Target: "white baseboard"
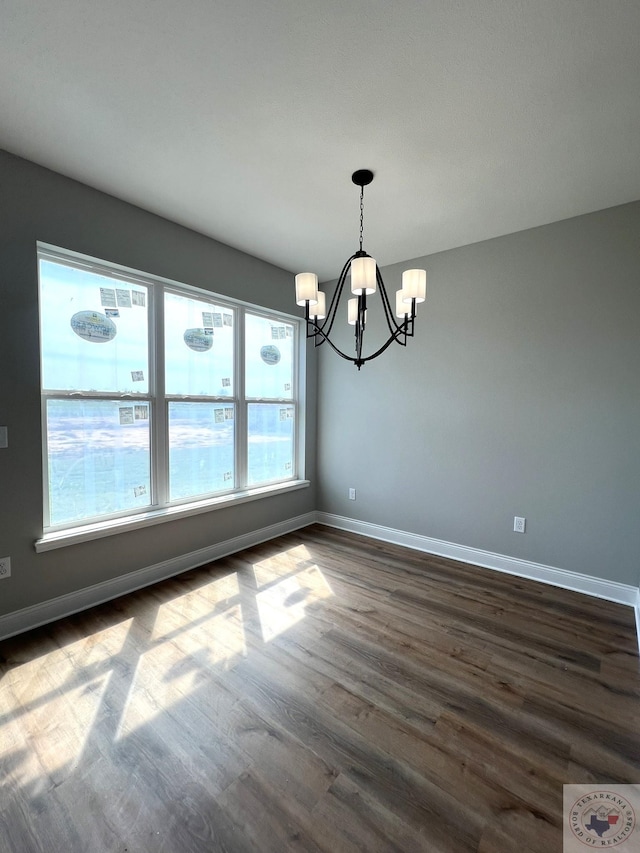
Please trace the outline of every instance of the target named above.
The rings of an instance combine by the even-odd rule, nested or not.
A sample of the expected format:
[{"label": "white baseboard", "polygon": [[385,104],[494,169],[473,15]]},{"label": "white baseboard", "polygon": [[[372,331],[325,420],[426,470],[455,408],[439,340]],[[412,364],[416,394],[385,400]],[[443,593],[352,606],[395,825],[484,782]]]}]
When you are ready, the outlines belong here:
[{"label": "white baseboard", "polygon": [[428,553],[503,572],[628,605],[634,608],[638,638],[640,649],[640,588],[465,546],[337,515],[320,512],[311,512],[127,574],[0,617],[0,640],[4,639],[100,604],[189,570],[309,525],[315,522]]},{"label": "white baseboard", "polygon": [[4,639],[100,604],[210,562],[309,525],[316,520],[316,512],[311,512],[252,532],[162,562],[23,609],[0,617],[0,640]]},{"label": "white baseboard", "polygon": [[640,591],[637,587],[519,559],[403,531],[328,513],[318,512],[316,518],[318,523],[433,554],[556,586],[635,607],[640,642]]}]

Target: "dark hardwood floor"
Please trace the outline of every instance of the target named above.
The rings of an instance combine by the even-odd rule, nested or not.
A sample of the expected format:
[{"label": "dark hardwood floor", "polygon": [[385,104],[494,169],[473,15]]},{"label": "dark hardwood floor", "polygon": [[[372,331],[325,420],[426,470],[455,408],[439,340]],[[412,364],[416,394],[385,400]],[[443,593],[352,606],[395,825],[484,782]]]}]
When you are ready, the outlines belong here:
[{"label": "dark hardwood floor", "polygon": [[0,852],[5,853],[184,853],[258,851],[401,851],[437,853],[553,853],[561,850],[563,783],[640,783],[640,679],[633,612],[630,608],[315,525],[0,644]]}]

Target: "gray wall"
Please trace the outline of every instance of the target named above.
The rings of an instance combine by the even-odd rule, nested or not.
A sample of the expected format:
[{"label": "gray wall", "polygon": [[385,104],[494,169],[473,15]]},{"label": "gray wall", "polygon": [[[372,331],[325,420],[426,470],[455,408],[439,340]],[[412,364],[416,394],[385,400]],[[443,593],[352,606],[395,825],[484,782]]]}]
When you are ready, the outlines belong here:
[{"label": "gray wall", "polygon": [[[640,578],[640,201],[607,210],[389,267],[382,271],[389,290],[398,289],[402,270],[417,266],[428,269],[428,301],[419,307],[416,337],[406,349],[395,346],[384,356],[358,371],[323,347],[320,356],[318,410],[319,510],[636,586]],[[514,514],[527,517],[527,532],[523,535],[512,532]],[[349,486],[357,487],[357,502],[346,499]]]},{"label": "gray wall", "polygon": [[[0,556],[12,557],[12,578],[0,581],[0,615],[184,554],[315,509],[315,486],[310,488],[94,541],[36,555],[33,542],[42,534],[42,475],[38,332],[36,240],[49,243],[289,313],[295,312],[291,274],[83,185],[0,151],[0,424],[9,426],[9,449],[0,450]],[[316,362],[313,352],[308,353],[307,475],[315,485]]]}]

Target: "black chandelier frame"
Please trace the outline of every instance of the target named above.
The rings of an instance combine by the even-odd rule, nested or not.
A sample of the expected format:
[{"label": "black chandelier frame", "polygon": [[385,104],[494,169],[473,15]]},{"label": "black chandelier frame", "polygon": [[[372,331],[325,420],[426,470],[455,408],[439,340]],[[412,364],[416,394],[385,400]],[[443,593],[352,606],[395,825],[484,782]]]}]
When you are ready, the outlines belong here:
[{"label": "black chandelier frame", "polygon": [[352,254],[345,263],[339,277],[325,317],[322,321],[317,321],[310,313],[310,300],[305,300],[305,318],[307,330],[306,337],[314,340],[314,347],[327,343],[341,357],[357,366],[359,370],[366,363],[380,356],[394,342],[406,347],[408,339],[414,336],[414,327],[416,315],[416,298],[411,299],[410,308],[408,303],[404,321],[397,322],[378,266],[376,263],[376,276],[377,290],[381,299],[385,318],[389,332],[389,337],[373,354],[363,357],[362,352],[366,324],[367,296],[366,292],[357,295],[357,313],[355,325],[355,357],[342,351],[329,337],[331,333],[351,263],[354,259],[372,256],[363,250],[363,223],[364,187],[372,182],[374,175],[370,170],[362,169],[353,173],[352,178],[353,183],[360,187],[360,231],[359,250]]}]

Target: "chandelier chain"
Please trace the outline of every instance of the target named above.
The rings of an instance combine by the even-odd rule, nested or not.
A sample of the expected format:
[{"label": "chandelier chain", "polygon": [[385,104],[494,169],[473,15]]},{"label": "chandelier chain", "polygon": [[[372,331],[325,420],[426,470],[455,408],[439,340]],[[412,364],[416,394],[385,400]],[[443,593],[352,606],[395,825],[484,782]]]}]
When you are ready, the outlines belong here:
[{"label": "chandelier chain", "polygon": [[359,250],[362,251],[363,243],[363,211],[364,209],[363,204],[364,186],[361,186],[360,199],[360,221],[359,244]]}]

